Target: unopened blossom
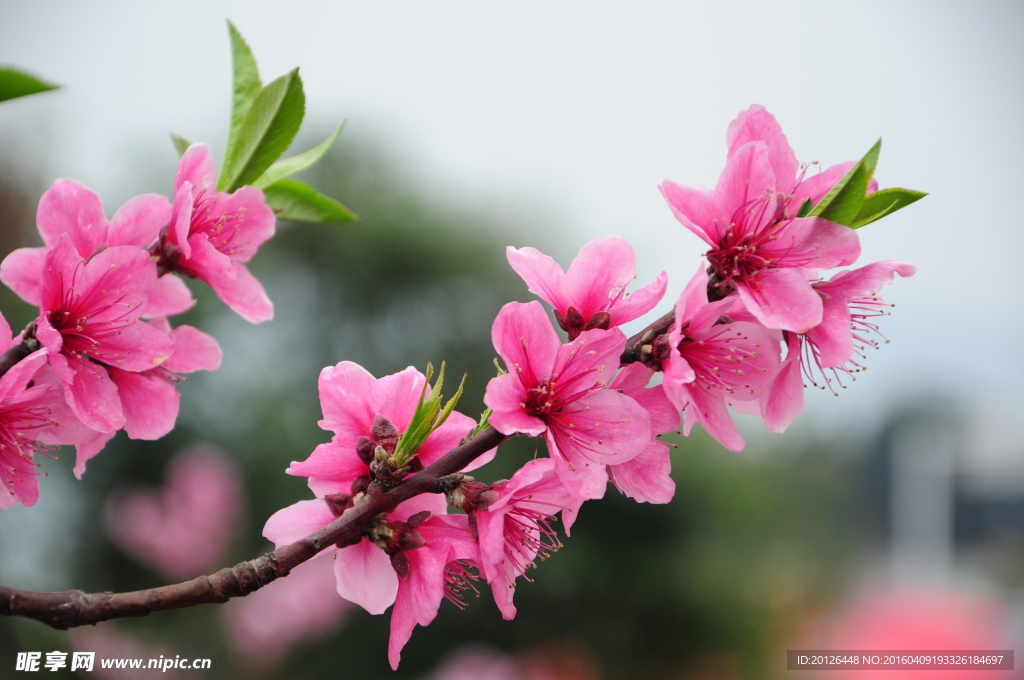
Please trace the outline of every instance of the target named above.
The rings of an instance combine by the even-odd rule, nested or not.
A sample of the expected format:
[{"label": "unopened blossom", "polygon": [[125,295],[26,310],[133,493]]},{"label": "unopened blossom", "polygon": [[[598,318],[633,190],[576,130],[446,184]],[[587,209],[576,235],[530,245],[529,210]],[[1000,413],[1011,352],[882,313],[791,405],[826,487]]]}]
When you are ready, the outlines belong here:
[{"label": "unopened blossom", "polygon": [[701,268],[680,295],[673,325],[664,343],[656,352],[664,367],[664,390],[674,405],[683,412],[683,432],[688,435],[695,423],[700,422],[709,434],[730,450],[741,451],[745,444],[729,414],[727,405],[750,405],[754,408],[743,412],[756,412],[762,392],[770,387],[779,365],[779,334],[755,322],[734,320],[729,315],[731,308],[740,301],[733,297],[709,303],[707,293],[708,274]]},{"label": "unopened blossom", "polygon": [[158,489],[136,488],[116,491],[107,499],[105,517],[107,534],[124,552],[170,579],[178,580],[195,577],[215,567],[236,534],[244,503],[241,474],[234,462],[220,450],[211,446],[196,446],[179,452],[170,462],[164,487]]},{"label": "unopened blossom", "polygon": [[606,466],[627,462],[645,449],[652,437],[650,418],[646,410],[630,397],[607,388],[625,344],[625,337],[619,329],[585,331],[570,343],[562,345],[540,303],[510,302],[501,309],[492,327],[492,342],[508,368],[509,372],[490,380],[483,400],[492,411],[489,423],[502,434],[524,433],[533,436],[544,436],[559,477],[573,495],[581,499],[601,498],[607,483]]},{"label": "unopened blossom", "polygon": [[[670,477],[671,467],[669,446],[653,437],[648,445],[639,455],[627,462],[609,466],[609,479],[621,492],[639,502],[648,502],[658,504],[668,503],[674,495],[675,483]],[[621,370],[609,385],[609,389],[619,390],[636,401],[649,413],[654,437],[676,430],[680,424],[680,412],[667,396],[663,385],[648,386],[654,371],[640,363],[632,363]]]},{"label": "unopened blossom", "polygon": [[652,309],[664,296],[668,278],[664,271],[650,284],[628,295],[625,288],[635,279],[636,260],[632,247],[621,237],[613,236],[595,240],[583,247],[566,272],[550,257],[531,247],[519,249],[509,246],[507,250],[507,258],[511,266],[526,282],[530,291],[552,305],[559,326],[568,333],[570,342],[585,330],[614,328],[638,318]]},{"label": "unopened blossom", "polygon": [[[73,180],[57,180],[43,195],[38,206],[36,223],[45,246],[38,248],[24,248],[13,251],[0,264],[0,280],[14,290],[22,299],[36,306],[41,304],[42,281],[47,254],[58,245],[65,233],[81,259],[87,260],[104,248],[115,246],[131,246],[145,250],[156,242],[161,229],[169,223],[172,207],[166,197],[150,194],[136,196],[123,205],[108,223],[99,196]],[[196,303],[181,280],[172,275],[153,279],[151,288],[146,293],[148,299],[147,316],[165,316],[181,313]]]},{"label": "unopened blossom", "polygon": [[211,152],[205,144],[194,144],[182,155],[175,182],[175,195],[169,227],[154,251],[164,271],[180,273],[206,282],[223,302],[247,321],[258,323],[273,318],[273,306],[262,287],[245,265],[256,253],[259,247],[273,235],[276,219],[273,210],[266,204],[263,192],[255,187],[243,186],[230,194],[217,191],[215,170]]},{"label": "unopened blossom", "polygon": [[125,414],[117,388],[104,366],[135,372],[150,370],[167,360],[174,351],[174,343],[168,335],[140,320],[149,302],[147,294],[157,276],[155,267],[145,251],[129,246],[115,246],[104,249],[88,260],[82,259],[66,233],[46,255],[40,298],[40,315],[36,323],[35,336],[48,351],[49,364],[62,382],[65,399],[75,414],[86,426],[100,432],[110,432],[125,426]]},{"label": "unopened blossom", "polygon": [[457,493],[461,508],[468,512],[470,526],[479,540],[479,572],[490,584],[495,601],[504,618],[509,621],[517,615],[513,600],[516,578],[524,576],[537,558],[546,559],[550,552],[562,547],[552,524],[559,511],[576,512],[581,501],[569,493],[559,479],[552,458],[530,460],[508,480],[491,486],[473,482],[464,490]]},{"label": "unopened blossom", "polygon": [[706,253],[712,274],[709,284],[715,300],[735,291],[751,314],[767,327],[803,333],[822,321],[822,301],[810,285],[819,270],[852,264],[860,253],[859,241],[854,229],[816,217],[796,217],[805,200],[817,203],[851,166],[839,165],[809,179],[798,178],[799,166],[774,117],[761,107],[753,106],[730,125],[728,162],[714,191],[666,181],[659,187],[677,219],[712,248]]},{"label": "unopened blossom", "polygon": [[844,388],[843,375],[853,378],[854,374],[864,369],[860,361],[867,346],[878,347],[878,338],[883,339],[875,319],[888,313],[882,310],[888,306],[878,294],[882,287],[892,282],[895,276],[910,277],[917,271],[913,265],[892,261],[881,261],[853,270],[838,272],[830,280],[813,283],[813,287],[822,299],[824,312],[822,323],[803,334],[786,333],[788,354],[769,393],[764,409],[765,424],[771,431],[782,432],[804,407],[803,389],[805,379],[812,384],[835,391],[833,383]]},{"label": "unopened blossom", "polygon": [[[305,461],[292,463],[287,470],[288,474],[309,477],[309,486],[319,497],[336,493],[354,494],[353,484],[360,479],[364,485],[370,478],[370,464],[377,446],[382,446],[388,454],[393,453],[400,437],[409,426],[426,382],[426,376],[411,366],[398,373],[378,379],[356,363],[345,361],[322,370],[319,379],[319,394],[324,417],[319,423],[320,427],[335,433],[330,442],[319,445]],[[474,420],[454,410],[445,422],[424,441],[411,465],[414,471],[430,464],[458,445],[476,424]],[[493,449],[479,457],[466,470],[471,470],[491,460],[495,453]]]}]

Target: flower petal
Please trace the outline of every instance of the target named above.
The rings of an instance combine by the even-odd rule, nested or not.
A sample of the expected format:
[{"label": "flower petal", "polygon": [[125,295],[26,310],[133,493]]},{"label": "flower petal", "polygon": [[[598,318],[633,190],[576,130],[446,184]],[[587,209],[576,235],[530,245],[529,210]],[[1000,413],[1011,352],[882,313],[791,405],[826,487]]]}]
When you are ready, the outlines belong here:
[{"label": "flower petal", "polygon": [[358,544],[338,550],[334,567],[339,595],[349,601],[361,606],[371,614],[381,614],[394,603],[399,587],[399,578],[391,565],[388,555],[364,537]]}]

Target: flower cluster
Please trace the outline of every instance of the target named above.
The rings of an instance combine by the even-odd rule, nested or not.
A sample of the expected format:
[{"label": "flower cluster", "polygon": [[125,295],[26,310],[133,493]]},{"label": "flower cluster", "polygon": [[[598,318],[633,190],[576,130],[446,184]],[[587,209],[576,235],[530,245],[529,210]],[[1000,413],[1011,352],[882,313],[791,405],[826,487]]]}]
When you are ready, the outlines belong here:
[{"label": "flower cluster", "polygon": [[[879,337],[876,320],[885,304],[878,291],[896,275],[911,276],[915,267],[897,262],[878,262],[823,278],[822,271],[853,264],[861,251],[855,229],[828,218],[824,209],[862,164],[845,162],[808,178],[773,116],[754,105],[729,126],[727,165],[714,191],[667,182],[660,187],[676,218],[708,244],[707,260],[678,295],[674,311],[629,340],[619,327],[650,312],[667,293],[667,274],[629,294],[626,289],[635,277],[635,253],[625,240],[612,236],[586,244],[567,271],[536,249],[508,247],[507,260],[532,291],[551,306],[557,329],[540,302],[509,302],[497,313],[491,339],[505,367],[486,387],[486,411],[479,424],[455,411],[425,431],[420,420],[426,403],[440,404],[427,377],[413,368],[378,379],[349,361],[324,369],[320,377],[321,426],[335,436],[286,472],[307,477],[316,499],[301,501],[272,515],[263,533],[280,548],[326,527],[365,499],[415,476],[462,442],[470,441],[488,426],[505,436],[520,435],[544,439],[547,455],[527,462],[510,479],[486,484],[460,471],[440,478],[437,493],[414,496],[365,523],[357,539],[330,546],[339,595],[376,615],[392,608],[389,660],[395,668],[415,625],[429,625],[445,598],[463,608],[462,596],[486,583],[504,619],[515,617],[515,584],[536,562],[562,546],[554,524],[559,515],[567,536],[584,502],[602,497],[610,483],[639,502],[667,503],[674,494],[668,445],[658,438],[680,427],[688,435],[696,422],[729,450],[744,447],[728,409],[762,417],[771,431],[782,431],[803,407],[804,381],[832,389],[861,368],[862,351]],[[413,431],[428,433],[409,458],[403,446]],[[874,194],[878,188],[868,176],[859,192]],[[473,461],[477,467],[496,455],[493,449]]]},{"label": "flower cluster", "polygon": [[[246,185],[232,194],[216,192],[212,156],[206,145],[196,144],[184,153],[177,173],[174,202],[153,193],[132,198],[107,221],[99,196],[73,180],[58,180],[40,199],[36,220],[43,247],[17,249],[0,262],[0,279],[40,313],[19,337],[3,342],[7,351],[29,353],[0,379],[0,476],[6,489],[0,492],[0,508],[19,502],[31,506],[38,498],[34,453],[47,453],[49,445],[76,445],[75,475],[81,477],[87,464],[121,428],[133,439],[156,440],[173,429],[180,405],[176,387],[183,373],[218,368],[222,354],[214,338],[188,325],[171,326],[169,319],[196,304],[187,286],[175,273],[206,281],[223,301],[249,321],[258,322],[272,318],[272,307],[261,286],[243,265],[274,231],[275,216],[258,189]],[[6,322],[1,321],[0,337],[11,338]]]}]

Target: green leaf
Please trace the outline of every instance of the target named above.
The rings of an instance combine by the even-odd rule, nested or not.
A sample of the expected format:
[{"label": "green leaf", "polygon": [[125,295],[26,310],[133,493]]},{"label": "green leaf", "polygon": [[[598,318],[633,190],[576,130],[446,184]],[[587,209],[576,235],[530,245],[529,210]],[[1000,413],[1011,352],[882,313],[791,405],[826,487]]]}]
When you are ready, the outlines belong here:
[{"label": "green leaf", "polygon": [[277,212],[280,219],[301,222],[321,224],[351,222],[358,219],[348,208],[336,201],[321,194],[307,184],[295,180],[281,179],[263,189],[268,204]]},{"label": "green leaf", "polygon": [[189,141],[174,133],[170,133],[171,140],[180,158],[182,156],[191,144]]},{"label": "green leaf", "polygon": [[799,210],[797,216],[799,218],[807,217],[811,212],[814,206],[812,201],[809,198],[804,201]]},{"label": "green leaf", "polygon": [[881,138],[846,174],[810,212],[808,216],[818,216],[840,224],[850,225],[860,212],[863,206],[868,185],[876,167],[881,147]]},{"label": "green leaf", "polygon": [[232,22],[227,21],[232,54],[233,74],[232,107],[225,156],[230,156],[233,152],[238,141],[239,131],[243,118],[254,100],[262,88],[257,66],[252,52]]},{"label": "green leaf", "polygon": [[0,67],[0,101],[5,101],[16,98],[57,89],[58,85],[48,83],[17,69],[6,67]]},{"label": "green leaf", "polygon": [[232,192],[241,186],[254,182],[287,150],[298,131],[304,116],[305,98],[300,77],[296,69],[268,84],[259,92],[241,121],[235,146],[227,153],[218,188],[222,191]]},{"label": "green leaf", "polygon": [[899,188],[887,188],[867,196],[859,213],[849,226],[859,228],[884,217],[913,203],[927,195],[927,193]]},{"label": "green leaf", "polygon": [[254,182],[253,186],[262,188],[282,179],[302,171],[310,167],[320,160],[331,147],[341,133],[345,123],[343,121],[331,136],[322,143],[311,149],[295,156],[280,160],[271,165],[264,175]]}]

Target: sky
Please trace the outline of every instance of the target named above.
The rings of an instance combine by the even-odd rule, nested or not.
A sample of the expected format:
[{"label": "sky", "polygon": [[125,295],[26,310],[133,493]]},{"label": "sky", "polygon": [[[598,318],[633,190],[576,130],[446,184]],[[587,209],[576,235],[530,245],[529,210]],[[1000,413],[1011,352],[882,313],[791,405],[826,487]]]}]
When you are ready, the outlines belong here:
[{"label": "sky", "polygon": [[[559,236],[555,256],[565,265],[589,239],[619,233],[636,247],[641,285],[665,268],[670,276],[669,294],[659,310],[666,310],[698,266],[701,243],[675,221],[656,189],[662,179],[713,187],[725,161],[725,129],[737,113],[756,102],[777,116],[800,160],[827,165],[860,157],[880,135],[885,139],[877,177],[882,186],[901,186],[931,193],[924,201],[860,231],[864,263],[887,258],[914,263],[921,269],[913,279],[897,281],[884,294],[898,306],[882,329],[893,342],[868,357],[869,371],[838,399],[826,394],[808,394],[809,414],[797,427],[861,429],[912,399],[949,399],[975,412],[1004,414],[1009,424],[1024,403],[1021,304],[1024,270],[1016,259],[1024,244],[1024,221],[1015,203],[1024,175],[1023,4],[1007,0],[838,3],[796,0],[773,2],[373,2],[66,2],[0,2],[0,63],[21,66],[65,86],[61,91],[4,105],[0,112],[0,145],[27,158],[43,189],[58,177],[72,177],[101,193],[109,213],[133,193],[170,190],[175,162],[168,131],[223,149],[231,75],[225,18],[233,20],[256,54],[265,81],[300,65],[307,98],[307,127],[326,129],[346,118],[346,137],[380,140],[436,195],[522,223],[522,231],[507,233],[510,245],[527,246],[530,232],[542,227]],[[155,161],[167,167],[163,187],[139,170]]]}]

